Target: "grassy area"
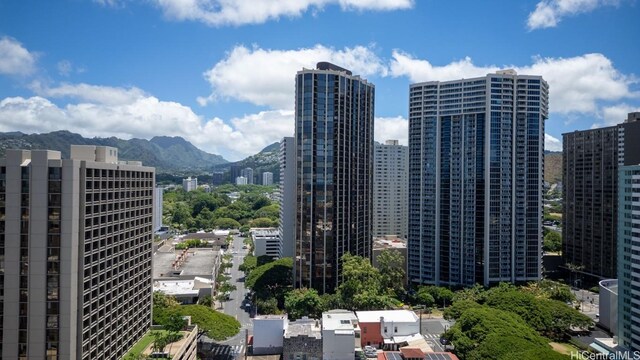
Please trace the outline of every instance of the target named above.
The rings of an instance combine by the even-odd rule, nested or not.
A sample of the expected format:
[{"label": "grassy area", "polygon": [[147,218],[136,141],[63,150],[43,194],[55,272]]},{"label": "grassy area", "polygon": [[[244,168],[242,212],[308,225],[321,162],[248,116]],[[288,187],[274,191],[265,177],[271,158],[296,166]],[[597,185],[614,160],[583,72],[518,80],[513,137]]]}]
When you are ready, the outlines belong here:
[{"label": "grassy area", "polygon": [[568,343],[563,343],[551,342],[550,344],[553,349],[555,351],[565,355],[569,355],[574,354],[580,351],[580,349],[579,349],[573,345]]},{"label": "grassy area", "polygon": [[[124,358],[126,360],[130,356],[135,357],[142,354],[142,353],[149,345],[153,343],[154,338],[151,331],[148,331],[132,348],[127,354]],[[164,333],[168,333],[168,331],[164,330],[156,330]]]}]

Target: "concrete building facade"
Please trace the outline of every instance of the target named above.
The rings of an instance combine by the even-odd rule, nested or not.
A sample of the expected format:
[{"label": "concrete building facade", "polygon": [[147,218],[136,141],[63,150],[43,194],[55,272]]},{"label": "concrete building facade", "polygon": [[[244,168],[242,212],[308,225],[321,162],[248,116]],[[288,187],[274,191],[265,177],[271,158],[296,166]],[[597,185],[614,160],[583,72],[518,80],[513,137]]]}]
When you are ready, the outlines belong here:
[{"label": "concrete building facade", "polygon": [[374,85],[347,70],[332,64],[320,62],[314,70],[305,69],[296,74],[295,120],[297,212],[296,217],[296,243],[294,273],[296,287],[314,288],[321,293],[332,292],[339,283],[340,259],[347,252],[367,258],[371,256],[371,245],[373,173]]},{"label": "concrete building facade", "polygon": [[279,235],[280,239],[282,257],[293,257],[295,249],[296,208],[296,158],[294,137],[284,137],[280,144],[279,162],[280,164],[280,185],[279,189],[280,209]]},{"label": "concrete building facade", "polygon": [[283,346],[283,360],[294,360],[298,359],[319,360],[323,359],[323,342],[321,329],[319,320],[304,318],[288,323],[284,333]]},{"label": "concrete building facade", "polygon": [[356,313],[362,333],[361,342],[362,347],[369,345],[380,348],[385,348],[393,350],[397,350],[401,344],[406,343],[406,338],[420,333],[420,322],[418,317],[413,311],[405,310],[382,310],[380,311],[357,311]]},{"label": "concrete building facade", "polygon": [[196,190],[198,187],[198,183],[197,178],[193,178],[189,177],[185,179],[183,179],[183,188],[185,192],[188,192]]},{"label": "concrete building facade", "polygon": [[245,168],[241,170],[241,176],[245,177],[247,180],[247,184],[254,184],[255,179],[254,178],[254,170],[251,168]]},{"label": "concrete building facade", "polygon": [[154,205],[153,210],[153,231],[159,231],[163,224],[163,195],[164,189],[160,187],[156,187],[154,190],[154,197],[153,201]]},{"label": "concrete building facade", "polygon": [[275,258],[281,258],[281,246],[278,228],[253,228],[250,230],[254,246],[254,256],[258,257],[266,255]]},{"label": "concrete building facade", "polygon": [[407,214],[408,208],[407,204],[408,194],[408,147],[399,144],[397,140],[388,140],[383,144],[376,143],[374,153],[373,222],[373,236],[397,235],[406,239],[407,235]]},{"label": "concrete building facade", "polygon": [[262,185],[266,186],[273,185],[273,173],[269,172],[264,172],[262,175]]},{"label": "concrete building facade", "polygon": [[640,142],[636,141],[640,136],[640,113],[631,113],[624,123],[613,126],[563,134],[563,244],[562,255],[565,264],[571,264],[580,269],[578,279],[594,281],[617,277],[617,257],[618,167],[622,165],[631,165],[640,163]]},{"label": "concrete building facade", "polygon": [[62,159],[60,152],[40,150],[7,150],[5,159],[0,159],[0,245],[1,255],[0,287],[4,292],[0,302],[1,316],[1,353],[3,359],[120,359],[147,330],[151,323],[151,253],[153,237],[153,214],[154,169],[141,166],[140,162],[118,162],[117,149],[109,147],[71,146],[71,159]]},{"label": "concrete building facade", "polygon": [[618,252],[617,256],[618,260],[618,342],[624,349],[632,351],[640,351],[640,250],[640,202],[640,165],[629,165],[619,167],[618,178],[619,189],[618,198]]},{"label": "concrete building facade", "polygon": [[358,319],[352,311],[344,310],[330,310],[322,314],[322,352],[324,360],[352,360],[355,356],[355,349],[360,347],[361,328],[360,330]]},{"label": "concrete building facade", "polygon": [[248,182],[247,178],[243,176],[240,176],[235,179],[236,186],[237,185],[247,185],[248,183]]},{"label": "concrete building facade", "polygon": [[287,328],[288,320],[286,315],[262,315],[254,317],[253,321],[253,355],[268,355],[281,354],[283,351],[283,335]]},{"label": "concrete building facade", "polygon": [[498,282],[535,281],[541,278],[542,203],[543,189],[544,123],[548,116],[548,85],[540,76],[518,75],[514,70],[504,70],[482,77],[442,82],[434,81],[410,85],[409,114],[409,216],[408,230],[409,276],[412,282],[424,284],[470,286],[476,283],[487,285]]}]

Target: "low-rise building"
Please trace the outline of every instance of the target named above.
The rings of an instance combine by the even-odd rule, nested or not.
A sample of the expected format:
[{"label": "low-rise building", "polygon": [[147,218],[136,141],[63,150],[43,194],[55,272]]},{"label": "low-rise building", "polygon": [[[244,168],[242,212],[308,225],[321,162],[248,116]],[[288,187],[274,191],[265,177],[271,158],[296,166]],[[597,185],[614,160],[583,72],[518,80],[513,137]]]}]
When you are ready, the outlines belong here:
[{"label": "low-rise building", "polygon": [[264,355],[281,354],[283,351],[283,335],[285,334],[287,326],[287,315],[262,315],[254,317],[253,321],[253,355]]},{"label": "low-rise building", "polygon": [[213,296],[213,281],[210,279],[199,277],[195,277],[194,279],[180,280],[155,280],[153,284],[153,292],[158,291],[164,293],[162,294],[173,296],[179,302],[183,304],[196,304],[198,301],[206,296]]},{"label": "low-rise building", "polygon": [[360,342],[361,331],[358,319],[352,311],[344,310],[331,310],[323,313],[322,318],[322,336],[323,360],[353,360],[355,356],[355,349],[361,347],[361,340]]},{"label": "low-rise building", "polygon": [[248,182],[247,178],[243,176],[239,176],[238,178],[237,176],[235,180],[236,184],[237,185],[247,185],[248,183]]},{"label": "low-rise building", "polygon": [[283,347],[283,360],[294,360],[298,359],[317,360],[322,359],[323,349],[323,345],[322,332],[319,320],[304,317],[293,322],[289,322],[284,332]]},{"label": "low-rise building", "polygon": [[[186,317],[187,324],[180,333],[182,336],[180,340],[171,343],[166,346],[162,352],[154,352],[153,346],[153,342],[152,342],[138,353],[133,351],[127,355],[137,359],[141,356],[147,356],[148,358],[152,358],[180,360],[195,360],[198,358],[197,353],[197,342],[198,326],[194,324],[192,326],[190,317]],[[153,337],[153,333],[149,331],[139,342],[146,341],[145,337]],[[162,327],[158,327],[151,330],[162,330]],[[135,345],[133,349],[138,348]]]},{"label": "low-rise building", "polygon": [[266,255],[275,258],[281,258],[281,246],[278,228],[251,228],[252,239],[254,244],[254,254],[256,257]]},{"label": "low-rise building", "polygon": [[381,310],[377,311],[357,311],[356,314],[362,331],[361,344],[362,348],[367,345],[390,350],[396,350],[407,343],[413,336],[420,333],[420,322],[418,317],[413,311],[405,310]]}]

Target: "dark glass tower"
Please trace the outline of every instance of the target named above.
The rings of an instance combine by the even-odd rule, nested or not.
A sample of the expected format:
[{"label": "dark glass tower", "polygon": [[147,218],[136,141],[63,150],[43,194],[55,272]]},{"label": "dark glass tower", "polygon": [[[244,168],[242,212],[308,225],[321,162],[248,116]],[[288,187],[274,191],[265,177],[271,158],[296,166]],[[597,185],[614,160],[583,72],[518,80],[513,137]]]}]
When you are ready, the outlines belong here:
[{"label": "dark glass tower", "polygon": [[320,293],[332,292],[339,283],[339,260],[343,254],[349,253],[370,258],[372,246],[371,233],[372,216],[374,108],[374,86],[358,76],[354,76],[350,71],[328,63],[318,63],[315,70],[303,70],[297,73],[296,80],[295,128],[297,196],[295,261],[294,274],[296,287],[316,288]]},{"label": "dark glass tower", "polygon": [[542,199],[543,181],[544,122],[548,115],[548,85],[540,76],[517,75],[513,70],[505,70],[484,77],[442,82],[429,82],[413,84],[410,88],[409,131],[409,222],[408,230],[409,278],[413,283],[468,286],[478,283],[486,285],[502,281],[508,282],[538,280],[541,276]]}]

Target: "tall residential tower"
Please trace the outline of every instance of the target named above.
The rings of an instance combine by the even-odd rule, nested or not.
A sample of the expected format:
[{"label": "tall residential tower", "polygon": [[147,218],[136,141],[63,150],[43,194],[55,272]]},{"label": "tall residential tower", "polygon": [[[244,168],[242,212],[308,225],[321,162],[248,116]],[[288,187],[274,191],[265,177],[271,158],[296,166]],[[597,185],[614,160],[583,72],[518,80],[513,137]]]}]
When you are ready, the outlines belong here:
[{"label": "tall residential tower", "polygon": [[442,82],[434,81],[410,85],[409,132],[409,230],[408,242],[409,264],[409,278],[413,283],[469,286],[477,283],[487,285],[491,283],[538,280],[541,276],[541,258],[544,134],[544,123],[548,116],[548,84],[539,76],[518,75],[512,70],[505,70],[482,77]]},{"label": "tall residential tower", "polygon": [[139,162],[118,162],[117,149],[97,146],[71,146],[71,159],[62,159],[59,151],[33,150],[7,150],[5,159],[0,159],[0,286],[4,290],[0,302],[1,315],[0,324],[1,354],[3,359],[64,359],[85,360],[121,358],[151,326],[152,288],[152,266],[154,168],[142,167]]},{"label": "tall residential tower", "polygon": [[374,108],[374,85],[347,70],[329,63],[320,62],[314,70],[305,69],[297,73],[296,84],[295,122],[297,197],[295,268],[295,286],[313,288],[322,293],[333,291],[340,281],[340,259],[346,252],[370,258],[372,247],[371,227],[372,219]]},{"label": "tall residential tower", "polygon": [[407,235],[407,224],[408,150],[407,146],[399,145],[398,140],[388,140],[383,144],[375,143],[374,159],[373,222],[373,236],[397,235],[406,239]]},{"label": "tall residential tower", "polygon": [[618,167],[624,165],[636,165],[640,163],[640,142],[632,140],[640,138],[640,113],[630,113],[626,121],[618,125],[563,134],[563,263],[573,265],[581,275],[577,278],[592,282],[603,279],[616,278],[617,268],[617,255]]}]

